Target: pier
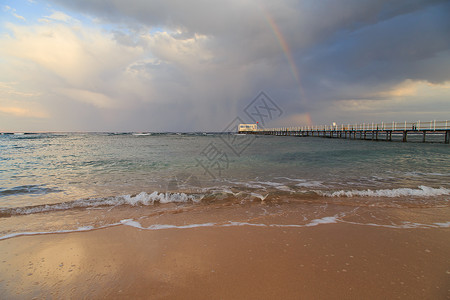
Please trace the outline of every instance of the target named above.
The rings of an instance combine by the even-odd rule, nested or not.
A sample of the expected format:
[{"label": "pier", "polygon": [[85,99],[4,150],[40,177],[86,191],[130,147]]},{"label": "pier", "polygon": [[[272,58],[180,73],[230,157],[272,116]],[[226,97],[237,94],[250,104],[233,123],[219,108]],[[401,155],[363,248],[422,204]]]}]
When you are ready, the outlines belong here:
[{"label": "pier", "polygon": [[368,123],[356,124],[342,124],[338,125],[334,123],[331,125],[292,127],[270,128],[262,128],[251,130],[239,130],[239,133],[250,134],[284,136],[311,137],[335,138],[359,140],[381,141],[418,142],[433,142],[449,144],[450,138],[450,120],[438,121],[437,120],[424,122],[419,121],[413,122]]}]

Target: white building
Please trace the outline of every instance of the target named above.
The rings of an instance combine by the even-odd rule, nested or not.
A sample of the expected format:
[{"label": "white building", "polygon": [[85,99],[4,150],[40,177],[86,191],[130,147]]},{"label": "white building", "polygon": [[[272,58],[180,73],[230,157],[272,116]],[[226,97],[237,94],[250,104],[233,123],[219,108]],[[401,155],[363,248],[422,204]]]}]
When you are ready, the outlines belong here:
[{"label": "white building", "polygon": [[240,124],[239,127],[238,131],[240,132],[245,131],[256,131],[257,129],[257,124]]}]

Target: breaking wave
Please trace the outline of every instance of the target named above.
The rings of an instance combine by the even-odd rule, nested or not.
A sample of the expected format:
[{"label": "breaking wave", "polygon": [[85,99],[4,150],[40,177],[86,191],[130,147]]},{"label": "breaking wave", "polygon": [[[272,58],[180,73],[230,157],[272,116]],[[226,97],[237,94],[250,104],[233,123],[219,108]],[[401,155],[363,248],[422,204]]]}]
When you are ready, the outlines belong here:
[{"label": "breaking wave", "polygon": [[[438,188],[420,186],[416,189],[412,188],[381,189],[375,190],[368,189],[364,190],[340,190],[336,191],[322,190],[308,190],[294,191],[283,185],[274,185],[275,190],[258,189],[261,191],[247,190],[234,190],[230,188],[221,188],[203,189],[201,193],[167,192],[159,192],[155,191],[151,193],[143,192],[138,194],[91,198],[51,204],[44,204],[22,207],[12,207],[0,208],[0,217],[8,217],[16,215],[23,215],[75,209],[82,209],[125,206],[151,206],[157,204],[177,203],[182,204],[194,204],[202,202],[206,204],[211,202],[232,201],[239,203],[258,201],[264,202],[279,203],[294,201],[302,201],[320,203],[329,203],[335,197],[338,205],[357,205],[364,206],[369,205],[373,206],[374,202],[367,203],[354,199],[349,202],[342,202],[339,198],[370,198],[375,200],[380,199],[380,205],[388,207],[409,206],[419,205],[421,207],[427,206],[434,207],[438,205],[447,205],[449,199],[443,198],[429,199],[433,197],[450,195],[450,189],[442,187]],[[403,198],[407,197],[406,201],[386,202],[384,198]],[[29,187],[21,187],[25,190],[29,190]]]},{"label": "breaking wave", "polygon": [[382,189],[376,190],[366,189],[368,190],[343,190],[331,192],[323,191],[315,191],[318,195],[329,197],[386,197],[391,198],[412,196],[413,197],[430,197],[437,196],[450,195],[450,189],[442,187],[438,188],[434,188],[425,186],[420,186],[416,189],[410,188]]},{"label": "breaking wave", "polygon": [[24,207],[8,208],[0,209],[0,217],[6,217],[14,215],[25,215],[53,211],[59,211],[72,209],[91,208],[109,206],[114,206],[129,205],[133,206],[144,205],[144,206],[153,205],[157,203],[188,203],[190,202],[195,203],[201,201],[203,196],[199,195],[190,195],[183,193],[162,193],[154,192],[150,194],[142,192],[136,195],[126,195],[104,198],[83,199],[67,202]]}]

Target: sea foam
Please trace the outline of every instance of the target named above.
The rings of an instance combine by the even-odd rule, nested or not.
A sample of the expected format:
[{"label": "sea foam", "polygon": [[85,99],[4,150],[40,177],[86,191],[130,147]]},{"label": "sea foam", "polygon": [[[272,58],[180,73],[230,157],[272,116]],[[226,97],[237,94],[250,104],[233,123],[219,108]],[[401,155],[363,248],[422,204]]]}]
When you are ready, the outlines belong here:
[{"label": "sea foam", "polygon": [[108,206],[116,206],[127,205],[136,206],[141,205],[146,206],[153,205],[156,203],[190,203],[188,202],[196,203],[200,202],[203,197],[202,195],[190,195],[183,193],[161,193],[154,191],[156,192],[150,193],[142,192],[136,195],[125,195],[102,198],[79,199],[74,201],[60,203],[40,205],[25,207],[8,208],[0,209],[0,216],[23,215],[46,212],[85,208],[92,208]]},{"label": "sea foam", "polygon": [[54,234],[59,234],[77,232],[89,231],[121,225],[129,226],[143,230],[156,230],[179,229],[190,229],[202,227],[237,227],[246,226],[250,227],[283,228],[295,228],[310,227],[341,222],[342,223],[365,226],[390,228],[401,229],[411,229],[450,228],[450,222],[438,222],[430,224],[426,224],[414,222],[405,222],[398,224],[387,224],[363,223],[348,221],[341,219],[346,215],[340,214],[341,215],[328,216],[312,220],[308,223],[304,224],[271,224],[229,221],[218,223],[213,222],[188,224],[184,225],[162,224],[154,224],[147,227],[142,226],[139,222],[132,219],[124,219],[119,222],[96,227],[90,226],[83,226],[76,229],[34,232],[19,232],[7,234],[3,236],[0,236],[0,240],[23,236]]},{"label": "sea foam", "polygon": [[315,191],[318,195],[329,197],[387,197],[391,198],[400,197],[410,196],[421,197],[429,197],[446,195],[450,195],[450,189],[442,187],[438,188],[434,188],[425,186],[419,186],[418,189],[406,188],[388,189],[370,190],[372,189],[362,190],[342,190],[333,192]]}]

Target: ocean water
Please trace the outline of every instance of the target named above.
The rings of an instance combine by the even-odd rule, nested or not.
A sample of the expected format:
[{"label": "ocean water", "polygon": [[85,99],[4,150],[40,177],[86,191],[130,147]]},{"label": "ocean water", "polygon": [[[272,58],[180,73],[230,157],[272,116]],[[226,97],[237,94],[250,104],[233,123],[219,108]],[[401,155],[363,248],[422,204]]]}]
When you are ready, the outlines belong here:
[{"label": "ocean water", "polygon": [[23,235],[92,230],[97,228],[126,225],[149,230],[176,228],[185,229],[202,226],[278,226],[299,227],[341,222],[367,226],[379,226],[397,228],[435,228],[450,227],[450,147],[443,144],[397,143],[303,137],[285,137],[208,133],[170,133],[148,134],[117,133],[0,134],[0,239]]}]

